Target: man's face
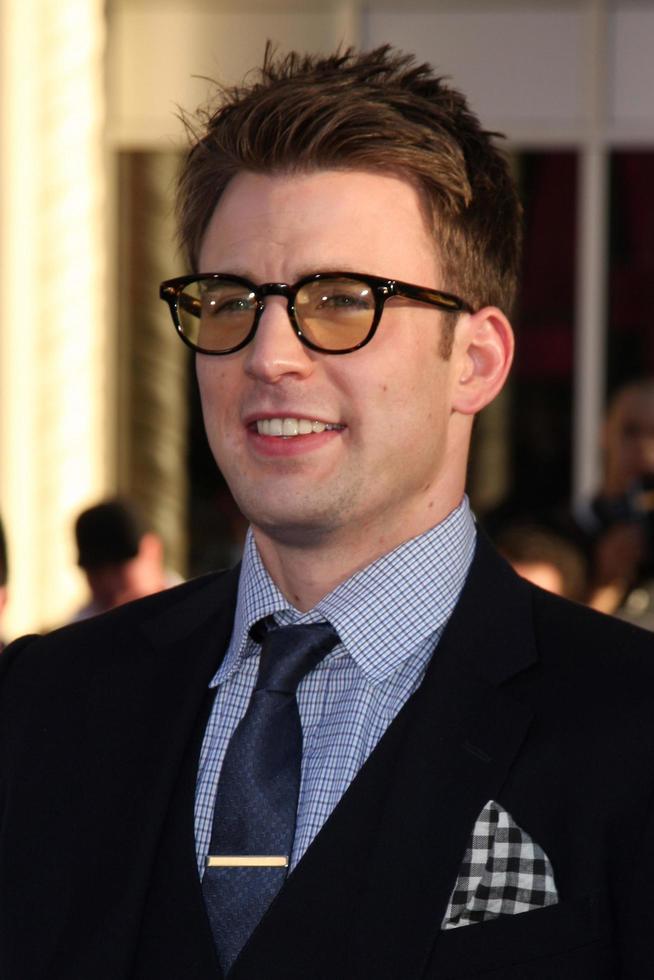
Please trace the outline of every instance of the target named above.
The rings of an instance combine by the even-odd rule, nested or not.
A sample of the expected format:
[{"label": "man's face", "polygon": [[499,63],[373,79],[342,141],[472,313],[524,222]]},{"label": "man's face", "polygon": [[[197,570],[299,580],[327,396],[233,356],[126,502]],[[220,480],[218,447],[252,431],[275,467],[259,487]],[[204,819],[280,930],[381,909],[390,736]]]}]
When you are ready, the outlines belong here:
[{"label": "man's face", "polygon": [[[439,522],[458,502],[462,494],[469,422],[456,422],[451,397],[462,362],[457,349],[447,362],[439,353],[443,315],[433,307],[396,298],[387,304],[379,328],[368,346],[341,356],[313,352],[302,345],[290,326],[284,297],[268,297],[256,336],[245,349],[220,358],[198,354],[197,367],[205,423],[212,451],[241,509],[254,525],[256,534],[292,545],[308,546],[328,540],[349,550],[364,538],[380,554]],[[323,271],[351,271],[395,278],[425,286],[446,288],[417,194],[411,184],[393,176],[365,172],[325,170],[304,175],[270,176],[242,173],[231,181],[213,214],[201,247],[200,272],[232,272],[255,282],[294,282],[304,275]],[[336,428],[285,437],[259,433],[257,423],[267,419],[297,419],[301,431],[314,421]]]},{"label": "man's face", "polygon": [[625,390],[619,397],[607,421],[605,436],[608,492],[617,495],[628,492],[636,482],[643,480],[651,481],[654,477],[654,388],[634,387]]},{"label": "man's face", "polygon": [[93,599],[103,610],[109,610],[130,601],[150,595],[165,587],[165,574],[163,568],[163,547],[160,539],[154,533],[148,532],[141,537],[137,554],[133,558],[86,569],[85,573]]}]

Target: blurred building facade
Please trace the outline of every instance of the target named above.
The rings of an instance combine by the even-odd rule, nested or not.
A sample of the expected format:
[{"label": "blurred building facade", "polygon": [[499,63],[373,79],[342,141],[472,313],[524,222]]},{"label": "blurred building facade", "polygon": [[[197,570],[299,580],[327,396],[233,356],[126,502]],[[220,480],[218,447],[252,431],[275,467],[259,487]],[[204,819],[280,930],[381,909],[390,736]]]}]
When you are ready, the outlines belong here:
[{"label": "blurred building facade", "polygon": [[[600,466],[598,430],[608,386],[623,380],[619,373],[654,371],[644,289],[654,270],[654,244],[643,229],[654,228],[653,197],[647,195],[654,155],[653,81],[654,7],[646,0],[414,0],[408,9],[384,0],[249,0],[0,0],[0,282],[3,316],[0,322],[0,504],[13,558],[8,634],[58,623],[79,602],[82,583],[74,566],[73,519],[82,508],[111,493],[131,494],[138,500],[167,544],[169,562],[184,574],[224,558],[198,546],[211,539],[218,510],[227,526],[234,522],[220,488],[212,502],[210,470],[192,391],[192,363],[174,335],[156,291],[160,280],[186,271],[173,241],[172,188],[185,137],[178,109],[191,110],[211,96],[210,79],[234,83],[260,59],[268,37],[281,47],[331,51],[338,43],[370,47],[388,41],[429,61],[466,93],[487,127],[505,133],[526,197],[528,223],[524,294],[517,320],[523,355],[513,385],[479,421],[471,477],[477,507],[493,507],[530,473],[536,487],[547,483],[547,474],[563,474],[560,491],[582,496],[595,486]],[[518,429],[527,412],[540,438],[542,473],[514,451],[532,452],[534,431]],[[626,251],[624,270],[609,277]]]}]

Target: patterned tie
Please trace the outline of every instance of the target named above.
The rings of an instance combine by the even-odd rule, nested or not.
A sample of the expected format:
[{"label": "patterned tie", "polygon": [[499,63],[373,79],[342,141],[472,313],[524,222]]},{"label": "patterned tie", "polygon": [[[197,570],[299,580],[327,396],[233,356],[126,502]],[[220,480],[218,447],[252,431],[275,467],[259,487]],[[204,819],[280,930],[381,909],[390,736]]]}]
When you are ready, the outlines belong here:
[{"label": "patterned tie", "polygon": [[219,960],[226,974],[284,882],[293,844],[299,791],[302,748],[302,732],[296,697],[298,684],[338,642],[338,635],[329,623],[276,627],[271,616],[255,624],[251,631],[252,639],[263,641],[257,681],[246,712],[231,738],[226,752],[217,787],[211,841],[202,888]]}]

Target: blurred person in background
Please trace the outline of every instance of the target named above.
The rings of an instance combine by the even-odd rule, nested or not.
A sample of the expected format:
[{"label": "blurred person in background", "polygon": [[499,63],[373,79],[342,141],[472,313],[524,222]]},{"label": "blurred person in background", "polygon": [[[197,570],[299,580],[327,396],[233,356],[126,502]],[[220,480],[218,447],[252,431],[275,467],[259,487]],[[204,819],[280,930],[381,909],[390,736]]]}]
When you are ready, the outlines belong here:
[{"label": "blurred person in background", "polygon": [[25,637],[7,647],[0,669],[0,975],[15,980],[428,980],[442,977],[601,980],[654,977],[652,885],[654,871],[654,636],[533,587],[517,575],[478,529],[464,491],[473,418],[500,393],[514,354],[510,315],[519,265],[520,206],[507,162],[461,95],[428,66],[386,45],[372,51],[273,55],[196,121],[180,184],[181,237],[193,271],[160,284],[178,334],[195,352],[204,421],[212,453],[250,526],[240,567],[207,576],[41,638]]},{"label": "blurred person in background", "polygon": [[649,377],[632,381],[620,388],[610,400],[602,431],[603,479],[599,494],[575,511],[576,522],[587,537],[591,558],[591,591],[589,602],[596,609],[621,616],[646,626],[651,624],[654,607],[654,378]]},{"label": "blurred person in background", "polygon": [[576,602],[586,602],[588,589],[588,570],[583,552],[575,543],[549,527],[531,523],[516,523],[504,526],[494,537],[494,542],[499,551],[509,562],[517,573],[533,584]]},{"label": "blurred person in background", "polygon": [[1,517],[0,519],[0,652],[2,652],[4,645],[2,626],[2,614],[7,602],[8,564],[7,546]]},{"label": "blurred person in background", "polygon": [[81,512],[75,523],[75,536],[78,553],[77,563],[84,573],[90,592],[90,599],[75,615],[73,621],[78,621],[107,611],[130,601],[156,593],[180,582],[180,577],[165,568],[163,543],[160,537],[148,527],[135,503],[124,499],[114,499],[101,502]]}]

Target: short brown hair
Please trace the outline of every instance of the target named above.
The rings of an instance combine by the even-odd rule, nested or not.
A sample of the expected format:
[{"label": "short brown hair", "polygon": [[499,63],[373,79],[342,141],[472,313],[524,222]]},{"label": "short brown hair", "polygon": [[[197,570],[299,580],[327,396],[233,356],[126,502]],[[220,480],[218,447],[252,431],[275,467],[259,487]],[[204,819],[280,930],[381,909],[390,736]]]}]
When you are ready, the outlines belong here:
[{"label": "short brown hair", "polygon": [[484,131],[462,95],[448,85],[427,65],[386,45],[369,52],[344,51],[327,57],[291,53],[278,58],[268,43],[262,67],[247,85],[220,89],[220,107],[201,111],[194,123],[185,119],[194,139],[178,183],[178,210],[180,243],[196,272],[198,253],[209,220],[228,181],[240,171],[267,173],[309,172],[318,169],[355,169],[391,172],[413,182],[420,192],[434,230],[445,281],[439,287],[459,294],[475,308],[493,304],[510,313],[514,300],[520,247],[521,211],[507,162],[491,141],[495,134]]}]

